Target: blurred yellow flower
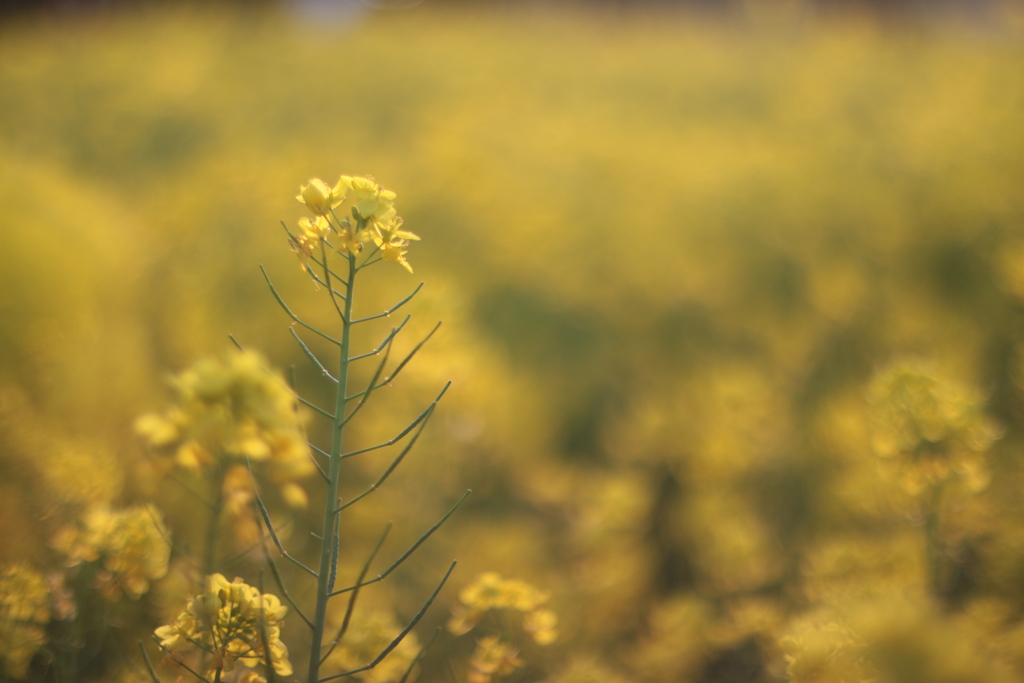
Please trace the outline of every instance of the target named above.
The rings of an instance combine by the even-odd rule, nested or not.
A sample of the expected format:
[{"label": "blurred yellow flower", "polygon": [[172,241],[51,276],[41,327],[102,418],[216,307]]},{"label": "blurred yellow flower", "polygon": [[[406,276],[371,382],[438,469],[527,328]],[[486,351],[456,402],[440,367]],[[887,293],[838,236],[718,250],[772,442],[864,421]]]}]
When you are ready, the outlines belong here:
[{"label": "blurred yellow flower", "polygon": [[971,491],[979,491],[988,484],[989,476],[983,457],[993,442],[1001,436],[1001,428],[984,413],[982,399],[966,387],[943,377],[922,361],[905,360],[896,362],[878,371],[872,379],[869,394],[873,407],[873,448],[888,470],[894,474],[908,492],[915,494],[951,479],[959,480]]},{"label": "blurred yellow flower", "polygon": [[512,673],[526,664],[518,655],[518,650],[500,640],[496,637],[488,636],[478,641],[474,652],[469,663],[470,668],[467,678],[470,683],[489,683],[496,678],[502,677]]},{"label": "blurred yellow flower", "polygon": [[[262,464],[271,480],[284,487],[313,473],[316,468],[311,459],[295,397],[283,379],[267,368],[262,357],[254,352],[231,351],[221,359],[202,359],[172,380],[171,384],[177,395],[177,404],[163,413],[146,414],[135,420],[136,431],[155,449],[173,457],[174,465],[197,472],[221,462],[242,464],[246,460]],[[231,490],[229,498],[230,508],[239,513],[245,508],[238,490],[251,487],[251,479],[235,467],[230,482],[223,485]],[[288,490],[287,500],[300,505],[304,497]]]},{"label": "blurred yellow flower", "polygon": [[557,617],[553,611],[543,608],[550,596],[522,580],[506,580],[494,572],[485,572],[478,577],[476,581],[462,589],[459,594],[460,604],[455,608],[447,626],[448,630],[456,635],[461,635],[473,629],[489,609],[506,609],[523,613],[523,628],[538,644],[547,645],[557,640]]},{"label": "blurred yellow flower", "polygon": [[537,609],[527,613],[524,617],[523,622],[523,629],[532,636],[537,643],[541,645],[547,645],[553,643],[558,637],[558,633],[556,628],[558,620],[556,615],[553,611],[546,609]]},{"label": "blurred yellow flower", "polygon": [[15,679],[24,679],[32,659],[47,640],[45,626],[50,621],[50,593],[45,579],[36,571],[24,565],[13,565],[0,571],[0,671]]},{"label": "blurred yellow flower", "polygon": [[137,506],[115,511],[102,507],[96,507],[89,510],[74,524],[62,528],[54,538],[53,546],[65,555],[67,567],[75,567],[86,562],[100,562],[94,577],[96,587],[107,600],[116,601],[123,594],[134,601],[150,590],[150,582],[164,577],[167,573],[171,547],[168,532],[157,509],[152,506]]}]

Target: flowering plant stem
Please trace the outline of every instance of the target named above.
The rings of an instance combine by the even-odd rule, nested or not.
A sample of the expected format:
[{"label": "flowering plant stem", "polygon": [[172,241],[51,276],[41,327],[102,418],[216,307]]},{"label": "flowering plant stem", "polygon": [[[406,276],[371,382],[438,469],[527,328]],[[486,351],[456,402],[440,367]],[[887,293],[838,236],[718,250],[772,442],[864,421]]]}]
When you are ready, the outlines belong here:
[{"label": "flowering plant stem", "polygon": [[[338,542],[336,501],[338,497],[342,448],[346,421],[347,393],[350,358],[350,346],[352,326],[352,308],[355,279],[358,272],[355,255],[348,254],[347,259],[349,268],[345,289],[344,308],[341,314],[342,332],[340,342],[339,363],[330,456],[327,471],[327,494],[325,498],[322,532],[321,553],[318,575],[316,606],[313,621],[313,636],[310,652],[308,678],[309,683],[318,683],[321,657],[321,646],[326,622],[328,601],[332,592]],[[322,253],[324,277],[330,297],[337,309],[338,305],[331,278],[325,249]]]},{"label": "flowering plant stem", "polygon": [[[336,378],[291,327],[291,333],[303,352],[324,377],[336,384],[333,409],[324,409],[294,393],[297,400],[331,422],[331,443],[328,451],[309,444],[314,451],[327,460],[327,468],[319,468],[326,485],[320,540],[320,555],[317,571],[286,552],[257,489],[253,494],[261,519],[279,553],[317,581],[316,604],[311,618],[293,601],[269,552],[266,557],[283,596],[312,632],[307,675],[307,683],[321,683],[373,669],[399,645],[429,608],[454,569],[454,562],[415,616],[373,660],[352,670],[321,676],[321,670],[347,629],[360,588],[383,580],[443,524],[468,495],[468,491],[437,521],[375,578],[364,578],[379,547],[373,551],[354,585],[335,590],[339,548],[339,516],[342,511],[378,489],[411,449],[449,385],[445,386],[436,399],[393,438],[371,446],[344,452],[345,427],[379,388],[389,385],[435,331],[437,326],[384,377],[394,339],[409,319],[394,327],[375,350],[353,356],[351,352],[352,331],[355,325],[386,317],[411,300],[420,287],[386,311],[359,319],[353,317],[355,282],[360,271],[382,261],[396,262],[411,272],[411,267],[405,259],[407,241],[420,239],[415,234],[401,229],[402,219],[396,216],[393,207],[394,194],[366,178],[343,177],[333,189],[317,179],[304,186],[298,199],[310,208],[315,218],[300,219],[298,235],[284,227],[307,275],[325,291],[340,319],[341,335],[335,337],[303,321],[289,308],[260,266],[273,296],[292,322],[330,342],[339,354]],[[390,447],[409,436],[404,446],[374,484],[342,505],[339,492],[342,461],[353,456]],[[329,599],[348,592],[348,605],[341,629],[324,654]],[[364,390],[348,394],[350,364],[374,356],[382,357]],[[353,222],[338,217],[333,210],[345,200],[345,186],[354,191]],[[331,256],[343,258],[348,271],[339,273],[331,267]]]}]

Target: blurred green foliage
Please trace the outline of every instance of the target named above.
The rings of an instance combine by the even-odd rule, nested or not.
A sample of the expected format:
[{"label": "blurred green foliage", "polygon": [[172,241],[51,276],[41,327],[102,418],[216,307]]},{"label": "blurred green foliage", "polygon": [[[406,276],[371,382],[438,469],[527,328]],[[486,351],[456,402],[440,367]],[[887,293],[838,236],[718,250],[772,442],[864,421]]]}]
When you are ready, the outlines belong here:
[{"label": "blurred green foliage", "polygon": [[[409,253],[416,277],[395,270],[361,290],[366,314],[385,308],[425,280],[405,350],[440,317],[446,325],[355,432],[367,445],[403,426],[449,377],[455,381],[434,423],[392,480],[345,519],[340,576],[354,576],[386,519],[395,519],[392,553],[420,535],[468,485],[472,499],[372,601],[407,619],[454,555],[461,585],[494,568],[549,590],[561,637],[542,652],[524,643],[522,680],[601,681],[1000,681],[1024,677],[1024,509],[1020,501],[1024,415],[1024,42],[1010,23],[980,34],[949,27],[882,29],[854,20],[797,25],[774,21],[740,27],[659,14],[615,18],[566,13],[418,9],[333,23],[273,12],[150,10],[77,23],[9,23],[0,41],[0,564],[26,563],[47,576],[62,565],[51,539],[86,508],[154,502],[177,544],[170,575],[113,621],[117,636],[96,637],[81,677],[107,680],[125,665],[117,652],[180,612],[188,586],[186,553],[199,547],[204,522],[181,484],[162,477],[130,429],[134,418],[168,401],[161,378],[226,349],[228,332],[282,366],[296,365],[298,388],[313,400],[326,389],[293,344],[255,266],[263,262],[291,305],[315,322],[329,320],[287,249],[278,221],[302,215],[293,193],[308,177],[370,172],[398,192],[407,226],[424,238]],[[346,498],[373,482],[388,461],[370,456],[351,460]],[[446,676],[443,661],[466,657],[466,644],[441,640],[424,666],[424,681]],[[281,511],[299,556],[315,516]],[[262,560],[258,552],[220,570],[254,578]],[[369,349],[389,329],[385,321],[357,342]],[[913,401],[885,381],[907,376]],[[303,646],[295,628],[284,637],[293,653]],[[449,616],[441,606],[427,620],[441,626]],[[922,458],[952,465],[918,471]],[[39,656],[29,676],[50,675]]]}]

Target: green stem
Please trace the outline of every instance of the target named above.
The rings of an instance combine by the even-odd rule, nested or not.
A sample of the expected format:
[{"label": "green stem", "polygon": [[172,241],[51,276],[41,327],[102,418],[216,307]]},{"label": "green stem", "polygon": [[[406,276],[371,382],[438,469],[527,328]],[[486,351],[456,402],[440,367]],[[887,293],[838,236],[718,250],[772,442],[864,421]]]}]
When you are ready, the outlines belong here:
[{"label": "green stem", "polygon": [[[335,524],[345,418],[347,405],[347,394],[354,282],[357,271],[356,258],[348,258],[349,269],[342,321],[342,330],[339,367],[337,377],[337,390],[334,411],[333,435],[327,474],[327,493],[325,498],[322,530],[321,553],[318,578],[316,610],[313,619],[313,629],[307,683],[318,683],[322,644],[325,631],[328,601],[331,593],[332,557],[337,534]],[[325,269],[325,275],[329,276],[329,270]]]},{"label": "green stem", "polygon": [[224,473],[223,468],[217,468],[212,471],[211,481],[213,485],[213,491],[214,501],[211,507],[211,516],[208,525],[203,558],[203,581],[216,570],[216,548],[219,532],[219,524],[223,506],[223,485]]}]

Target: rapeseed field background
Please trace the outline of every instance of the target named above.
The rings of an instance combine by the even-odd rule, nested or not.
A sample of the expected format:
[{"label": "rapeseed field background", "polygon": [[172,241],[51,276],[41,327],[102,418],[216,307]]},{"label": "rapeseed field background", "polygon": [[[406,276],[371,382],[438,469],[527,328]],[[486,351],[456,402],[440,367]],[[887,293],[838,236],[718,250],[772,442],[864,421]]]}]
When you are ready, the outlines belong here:
[{"label": "rapeseed field background", "polygon": [[[0,680],[149,681],[136,642],[145,642],[162,681],[190,680],[151,640],[155,629],[173,622],[204,581],[199,562],[209,520],[198,481],[167,467],[134,426],[175,401],[167,382],[204,357],[230,364],[231,340],[259,352],[314,403],[326,404],[329,390],[295,343],[257,265],[299,313],[318,325],[333,325],[281,230],[305,214],[294,193],[311,178],[371,174],[397,193],[406,227],[424,239],[410,246],[411,275],[398,267],[367,275],[356,313],[375,314],[424,284],[395,353],[405,353],[441,319],[444,325],[352,429],[357,446],[396,432],[453,381],[419,443],[381,488],[343,516],[337,576],[354,580],[387,520],[395,522],[380,567],[422,535],[468,487],[473,495],[394,575],[364,591],[334,669],[352,669],[371,659],[413,616],[453,557],[460,566],[412,636],[363,681],[397,683],[434,629],[447,627],[411,671],[422,681],[960,683],[1022,680],[1024,664],[1024,34],[1010,13],[986,23],[880,24],[855,15],[815,19],[755,12],[744,22],[672,12],[435,7],[426,3],[405,11],[335,15],[284,9],[148,8],[58,20],[22,17],[0,29]],[[217,527],[218,573],[273,590],[252,510]],[[320,489],[297,492],[285,476],[266,502],[292,552],[308,560]],[[345,461],[342,497],[349,500],[376,480],[392,459],[370,453]],[[481,621],[504,645],[467,630],[487,590],[509,589],[529,603]],[[277,680],[302,680],[308,636],[291,613],[280,633],[296,668]],[[301,571],[281,566],[297,603],[314,599]],[[393,324],[387,319],[355,336],[360,350],[373,348]],[[307,415],[309,438],[322,439],[330,429]],[[243,666],[223,679],[253,681]]]}]

